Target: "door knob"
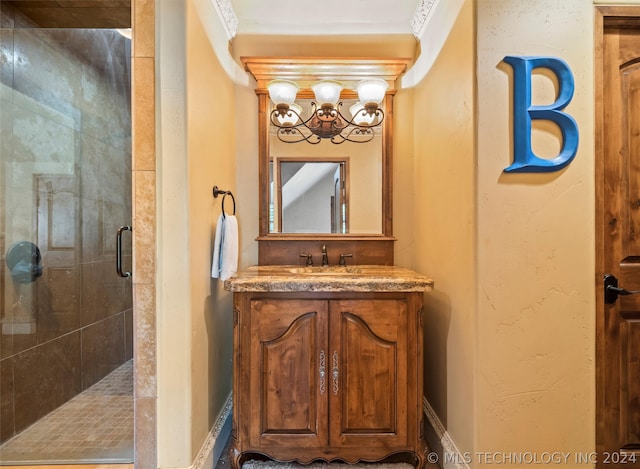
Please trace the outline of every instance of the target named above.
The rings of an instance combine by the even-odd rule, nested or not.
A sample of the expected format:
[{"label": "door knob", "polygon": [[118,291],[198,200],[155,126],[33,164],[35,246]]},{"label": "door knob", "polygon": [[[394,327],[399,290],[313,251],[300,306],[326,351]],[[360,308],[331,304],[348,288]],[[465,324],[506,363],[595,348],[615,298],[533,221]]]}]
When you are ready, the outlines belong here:
[{"label": "door knob", "polygon": [[618,287],[618,280],[614,275],[610,274],[604,274],[604,298],[605,304],[614,304],[620,295],[624,296],[627,295],[636,294],[640,293],[640,290],[627,290],[623,288]]}]

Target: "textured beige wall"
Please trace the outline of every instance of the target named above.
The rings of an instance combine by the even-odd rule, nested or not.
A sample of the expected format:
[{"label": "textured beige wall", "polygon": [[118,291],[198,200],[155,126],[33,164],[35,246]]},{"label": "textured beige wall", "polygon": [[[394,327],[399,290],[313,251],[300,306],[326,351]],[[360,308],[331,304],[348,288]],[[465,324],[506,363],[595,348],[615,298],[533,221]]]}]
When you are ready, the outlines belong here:
[{"label": "textured beige wall", "polygon": [[413,217],[415,238],[414,252],[415,262],[414,269],[435,279],[435,290],[425,296],[425,395],[461,451],[473,451],[474,387],[475,301],[475,180],[476,174],[474,136],[474,17],[473,1],[465,3],[442,50],[427,76],[413,91],[414,166],[413,179],[415,194]]},{"label": "textured beige wall", "polygon": [[[196,456],[231,392],[233,311],[231,293],[224,290],[222,280],[210,278],[212,249],[216,223],[221,212],[222,197],[212,198],[212,188],[215,184],[221,189],[235,192],[234,87],[217,60],[192,2],[187,2],[187,38],[186,47],[188,181],[190,294],[191,300],[191,330],[192,434],[191,447],[192,457]],[[230,195],[225,201],[225,212],[233,214],[233,205]],[[238,210],[238,220],[242,216]]]},{"label": "textured beige wall", "polygon": [[157,339],[158,343],[157,384],[157,453],[158,467],[189,467],[192,461],[192,428],[191,424],[192,384],[191,380],[192,326],[189,255],[188,158],[186,144],[186,65],[185,60],[186,38],[184,33],[186,25],[186,9],[184,3],[164,0],[156,6],[158,37],[157,66],[157,92],[158,140],[156,189],[157,193],[157,242],[158,246],[157,263]]},{"label": "textured beige wall", "polygon": [[[593,73],[593,2],[583,0],[547,1],[478,0],[477,4],[478,156],[478,245],[478,308],[476,322],[477,345],[475,350],[476,382],[473,392],[475,403],[475,450],[498,452],[590,451],[594,449],[595,362],[594,339],[594,165],[593,142],[594,96]],[[565,111],[576,119],[580,133],[580,146],[574,161],[562,172],[506,175],[502,171],[512,160],[511,117],[511,69],[502,62],[505,55],[540,55],[561,57],[568,63],[575,77],[575,96]],[[533,148],[541,154],[557,154],[553,136],[540,132],[533,132]],[[551,81],[542,79],[534,81],[533,104],[554,100]]]},{"label": "textured beige wall", "polygon": [[[483,452],[520,454],[559,451],[572,454],[594,450],[594,266],[593,83],[593,4],[584,0],[520,2],[509,0],[466,0],[451,34],[428,76],[413,90],[415,174],[415,269],[434,277],[436,290],[427,296],[425,395],[462,453],[469,452],[472,467],[488,465]],[[576,118],[580,131],[580,148],[574,161],[562,172],[510,176],[501,172],[512,160],[511,72],[502,61],[505,55],[545,55],[561,57],[568,62],[576,79],[576,93],[566,111]],[[541,156],[556,156],[560,144],[557,133],[534,125],[533,148]],[[533,104],[552,102],[556,93],[549,79],[534,78]]]},{"label": "textured beige wall", "polygon": [[414,116],[413,89],[400,89],[394,97],[393,122],[393,160],[392,164],[393,182],[393,233],[396,240],[394,247],[394,264],[408,268],[415,268],[415,234],[414,206],[415,202],[414,185],[414,142],[413,129]]},{"label": "textured beige wall", "polygon": [[240,250],[239,269],[245,269],[250,266],[257,264],[258,254],[258,242],[254,239],[258,236],[259,228],[258,201],[259,193],[258,182],[259,178],[258,163],[258,100],[254,90],[255,83],[252,78],[252,88],[236,85],[234,94],[236,109],[243,109],[244,112],[235,113],[236,144],[236,198],[238,214],[240,237]]},{"label": "textured beige wall", "polygon": [[[223,290],[221,282],[210,278],[212,249],[215,226],[221,207],[221,198],[213,199],[212,186],[235,192],[235,132],[233,110],[233,84],[219,65],[195,8],[194,2],[161,2],[158,10],[160,46],[159,81],[159,111],[161,131],[158,170],[159,261],[158,266],[158,467],[187,467],[191,466],[223,408],[231,390],[232,318],[231,295]],[[230,198],[224,208],[231,208]]]}]

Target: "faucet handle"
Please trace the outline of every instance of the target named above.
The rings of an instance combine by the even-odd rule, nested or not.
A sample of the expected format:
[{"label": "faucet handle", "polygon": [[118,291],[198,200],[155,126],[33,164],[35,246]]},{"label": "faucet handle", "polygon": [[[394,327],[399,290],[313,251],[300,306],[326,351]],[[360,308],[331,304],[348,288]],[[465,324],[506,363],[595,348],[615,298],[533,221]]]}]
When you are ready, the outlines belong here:
[{"label": "faucet handle", "polygon": [[346,254],[340,254],[339,263],[339,265],[343,265],[342,266],[346,265],[346,261],[345,258],[348,257],[353,257],[353,255],[352,253],[348,253]]},{"label": "faucet handle", "polygon": [[305,254],[301,253],[300,255],[299,253],[299,257],[303,257],[306,258],[306,264],[307,266],[311,266],[313,265],[312,254]]}]

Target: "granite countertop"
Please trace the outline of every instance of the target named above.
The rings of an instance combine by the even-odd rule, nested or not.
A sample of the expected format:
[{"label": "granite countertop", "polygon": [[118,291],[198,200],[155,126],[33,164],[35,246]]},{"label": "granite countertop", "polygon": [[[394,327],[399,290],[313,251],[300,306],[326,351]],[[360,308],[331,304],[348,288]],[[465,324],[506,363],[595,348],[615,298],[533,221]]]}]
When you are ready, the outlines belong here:
[{"label": "granite countertop", "polygon": [[272,265],[268,266],[254,266],[238,273],[224,282],[224,289],[235,292],[306,292],[310,291],[327,292],[416,292],[433,290],[433,283],[431,279],[411,270],[394,266],[370,265],[336,266],[317,266]]}]

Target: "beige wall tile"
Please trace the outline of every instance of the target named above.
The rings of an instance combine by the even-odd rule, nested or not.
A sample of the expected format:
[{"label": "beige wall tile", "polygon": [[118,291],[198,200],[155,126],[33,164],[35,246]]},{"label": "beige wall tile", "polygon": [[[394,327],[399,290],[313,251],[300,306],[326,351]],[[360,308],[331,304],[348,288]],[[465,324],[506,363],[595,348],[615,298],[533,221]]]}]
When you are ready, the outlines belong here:
[{"label": "beige wall tile", "polygon": [[155,286],[147,284],[136,284],[134,288],[134,301],[136,313],[134,320],[134,338],[135,344],[134,359],[135,371],[134,375],[135,397],[140,398],[147,398],[156,397],[156,318]]},{"label": "beige wall tile", "polygon": [[156,435],[156,398],[136,398],[134,401],[134,407],[136,426],[134,449],[136,457],[135,467],[143,469],[150,469],[158,467],[157,460]]},{"label": "beige wall tile", "polygon": [[133,57],[154,57],[155,53],[155,4],[154,0],[135,0],[132,5],[133,15],[132,21],[133,29]]},{"label": "beige wall tile", "polygon": [[155,68],[155,60],[151,58],[134,58],[132,59],[133,77],[132,123],[133,141],[133,166],[135,170],[155,170]]},{"label": "beige wall tile", "polygon": [[153,284],[155,280],[156,236],[156,216],[155,212],[156,202],[156,187],[155,183],[156,175],[155,171],[134,171],[133,179],[134,203],[133,223],[134,249],[134,261],[133,280],[134,284]]}]

